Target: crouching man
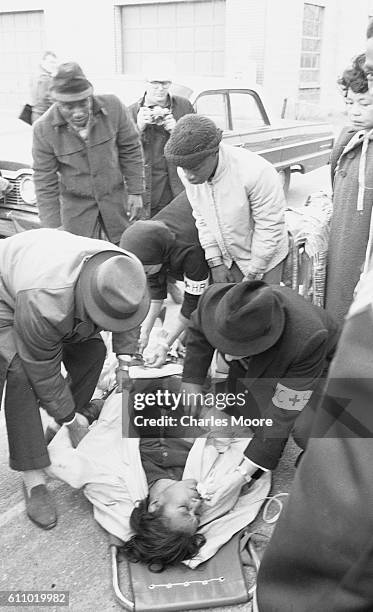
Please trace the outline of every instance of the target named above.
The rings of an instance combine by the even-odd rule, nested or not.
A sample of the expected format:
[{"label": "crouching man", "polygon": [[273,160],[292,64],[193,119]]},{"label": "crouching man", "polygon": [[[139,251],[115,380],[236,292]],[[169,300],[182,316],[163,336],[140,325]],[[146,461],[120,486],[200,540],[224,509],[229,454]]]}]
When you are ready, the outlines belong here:
[{"label": "crouching man", "polygon": [[[80,237],[55,229],[38,229],[28,231],[0,241],[0,397],[6,380],[4,407],[8,436],[11,468],[22,472],[27,515],[39,526],[45,529],[53,528],[57,521],[55,509],[46,489],[43,469],[50,464],[39,411],[41,405],[58,423],[67,425],[72,443],[75,447],[87,432],[87,427],[81,425],[76,414],[87,405],[97,384],[106,352],[99,330],[113,331],[114,350],[119,356],[118,380],[122,386],[128,376],[128,356],[136,352],[138,327],[147,314],[149,303],[144,270],[136,257],[107,242]],[[62,362],[68,374],[68,378],[64,378],[60,371]]]},{"label": "crouching man", "polygon": [[199,412],[195,398],[200,396],[215,350],[219,351],[229,366],[226,388],[234,396],[227,396],[231,405],[226,410],[235,422],[249,425],[249,419],[253,424],[254,437],[245,451],[247,473],[257,477],[264,470],[273,470],[278,463],[289,435],[295,427],[294,437],[301,448],[305,446],[312,422],[316,397],[335,350],[339,334],[338,324],[324,310],[308,302],[289,288],[278,286],[269,286],[261,281],[244,281],[238,284],[225,283],[210,286],[201,297],[197,309],[193,314],[188,332],[182,389],[191,413]]}]

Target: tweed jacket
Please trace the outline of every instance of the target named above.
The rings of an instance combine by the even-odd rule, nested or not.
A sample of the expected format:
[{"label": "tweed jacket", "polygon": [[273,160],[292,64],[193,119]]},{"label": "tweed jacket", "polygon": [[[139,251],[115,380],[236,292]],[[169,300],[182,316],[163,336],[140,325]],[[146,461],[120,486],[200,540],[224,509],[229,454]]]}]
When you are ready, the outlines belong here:
[{"label": "tweed jacket", "polygon": [[99,214],[102,218],[106,232],[111,242],[118,244],[122,233],[128,225],[126,203],[126,188],[129,194],[142,194],[144,189],[144,172],[140,139],[126,108],[115,95],[105,95],[93,97],[92,121],[86,142],[74,128],[70,126],[61,114],[56,103],[33,125],[33,157],[34,177],[39,213],[43,226],[53,228],[61,227],[73,233],[92,238]]},{"label": "tweed jacket", "polygon": [[221,256],[229,269],[234,261],[243,274],[262,274],[270,270],[284,260],[288,252],[288,236],[285,224],[285,201],[283,192],[277,173],[271,164],[253,152],[228,145],[220,144],[219,161],[215,174],[211,180],[199,185],[189,183],[182,168],[177,169],[185,187],[187,195],[192,207],[199,235],[200,242],[205,251],[206,259]]},{"label": "tweed jacket", "polygon": [[[74,403],[68,383],[61,373],[62,344],[82,342],[97,335],[98,330],[92,321],[82,319],[76,308],[74,287],[85,260],[102,251],[124,252],[109,242],[78,237],[66,232],[50,229],[37,229],[28,231],[0,241],[0,395],[6,376],[8,366],[15,354],[19,355],[36,395],[47,412],[55,418],[60,419],[70,414],[74,409]],[[116,353],[135,353],[137,344],[137,329],[136,332],[113,334]]]},{"label": "tweed jacket", "polygon": [[[158,176],[158,181],[162,184],[169,183],[171,194],[171,199],[179,194],[183,189],[183,185],[177,173],[176,166],[165,159],[163,151],[166,144],[171,134],[161,126],[153,125],[147,125],[142,133],[141,138],[144,153],[145,169],[145,186],[144,205],[157,209],[161,189],[157,189],[158,194],[154,193],[152,176],[154,171],[163,176],[163,182]],[[194,108],[188,99],[180,96],[173,95],[169,97],[169,107],[173,116],[176,121],[186,114],[194,113]],[[140,107],[144,104],[145,94],[142,98],[128,107],[135,125],[137,125],[137,117]]]},{"label": "tweed jacket", "polygon": [[[246,452],[247,457],[256,464],[267,469],[275,469],[288,437],[301,410],[310,402],[319,380],[324,374],[334,353],[339,335],[339,327],[332,317],[322,309],[310,303],[287,287],[273,286],[273,290],[279,299],[285,313],[285,324],[283,332],[276,344],[264,352],[251,357],[232,361],[229,369],[228,382],[229,391],[236,394],[243,393],[246,402],[240,408],[236,401],[236,410],[244,416],[253,418],[264,417],[272,419],[273,425],[256,431],[253,439]],[[200,315],[204,307],[204,295],[201,296],[197,309],[192,316],[188,334],[183,374],[183,381],[200,384],[204,383],[215,349],[205,338],[201,325]]]}]

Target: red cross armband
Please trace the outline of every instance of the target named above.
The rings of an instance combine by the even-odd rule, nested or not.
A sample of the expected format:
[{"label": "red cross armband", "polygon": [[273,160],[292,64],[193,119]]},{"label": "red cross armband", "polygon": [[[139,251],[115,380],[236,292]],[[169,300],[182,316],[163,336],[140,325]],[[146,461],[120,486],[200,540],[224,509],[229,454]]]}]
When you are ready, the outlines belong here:
[{"label": "red cross armband", "polygon": [[305,407],[312,395],[312,390],[303,390],[301,391],[292,389],[285,386],[280,383],[277,383],[274,395],[272,399],[272,403],[277,407],[284,410],[301,411]]}]

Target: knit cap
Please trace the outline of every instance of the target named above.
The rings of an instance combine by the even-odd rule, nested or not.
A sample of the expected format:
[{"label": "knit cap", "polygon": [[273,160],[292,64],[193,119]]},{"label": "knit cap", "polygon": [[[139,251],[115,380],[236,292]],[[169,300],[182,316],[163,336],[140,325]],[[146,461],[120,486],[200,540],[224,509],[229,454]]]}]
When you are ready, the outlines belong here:
[{"label": "knit cap", "polygon": [[123,232],[120,243],[120,247],[134,254],[139,258],[143,265],[152,265],[163,264],[168,260],[169,250],[174,241],[174,235],[168,227],[163,222],[149,220],[145,221],[139,220],[132,224]]},{"label": "knit cap", "polygon": [[194,114],[188,114],[180,118],[173,130],[164,150],[165,156],[167,160],[183,168],[190,169],[195,167],[203,160],[210,155],[218,151],[220,142],[222,138],[222,130],[219,129],[212,120],[205,116]]}]

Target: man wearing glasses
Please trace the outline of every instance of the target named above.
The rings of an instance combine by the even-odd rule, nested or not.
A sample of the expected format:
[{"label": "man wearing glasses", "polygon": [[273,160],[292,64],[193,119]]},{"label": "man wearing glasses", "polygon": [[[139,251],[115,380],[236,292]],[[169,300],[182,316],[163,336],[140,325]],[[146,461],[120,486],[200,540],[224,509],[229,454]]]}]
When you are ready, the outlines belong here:
[{"label": "man wearing glasses", "polygon": [[140,132],[144,152],[146,191],[144,198],[144,205],[146,217],[152,217],[158,212],[183,190],[183,186],[178,176],[175,165],[166,161],[164,154],[164,148],[178,119],[186,114],[193,113],[194,109],[187,98],[171,95],[169,91],[172,82],[171,67],[167,66],[159,66],[148,71],[146,87],[146,91],[141,99],[129,107],[130,113]]}]

